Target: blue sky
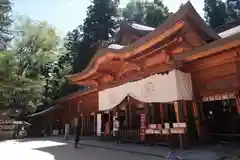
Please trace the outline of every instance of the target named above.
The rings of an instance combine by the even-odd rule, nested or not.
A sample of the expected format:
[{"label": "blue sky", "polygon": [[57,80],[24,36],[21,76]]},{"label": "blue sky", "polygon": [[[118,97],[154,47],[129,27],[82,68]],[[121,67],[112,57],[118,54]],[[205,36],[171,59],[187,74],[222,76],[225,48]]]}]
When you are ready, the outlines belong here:
[{"label": "blue sky", "polygon": [[[81,24],[86,16],[87,7],[91,4],[91,0],[13,0],[14,2],[13,13],[14,17],[18,15],[21,15],[28,16],[32,19],[41,21],[46,20],[50,24],[57,28],[61,35],[65,35],[68,31],[73,29],[80,24]],[[181,3],[185,3],[189,0],[163,0],[164,4],[167,5],[170,10],[170,11],[175,12],[177,11]],[[203,0],[191,0],[192,3],[197,10],[202,17],[203,13],[202,9],[204,4]],[[120,6],[123,7],[131,0],[120,0]],[[152,0],[147,0],[150,1]]]}]

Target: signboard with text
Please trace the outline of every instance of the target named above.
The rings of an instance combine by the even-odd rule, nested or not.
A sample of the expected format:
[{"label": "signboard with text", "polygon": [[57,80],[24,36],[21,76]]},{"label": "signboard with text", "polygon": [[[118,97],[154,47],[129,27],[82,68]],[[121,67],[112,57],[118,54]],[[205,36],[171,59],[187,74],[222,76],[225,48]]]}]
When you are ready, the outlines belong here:
[{"label": "signboard with text", "polygon": [[1,132],[10,131],[14,130],[14,125],[13,120],[0,120],[0,130]]}]

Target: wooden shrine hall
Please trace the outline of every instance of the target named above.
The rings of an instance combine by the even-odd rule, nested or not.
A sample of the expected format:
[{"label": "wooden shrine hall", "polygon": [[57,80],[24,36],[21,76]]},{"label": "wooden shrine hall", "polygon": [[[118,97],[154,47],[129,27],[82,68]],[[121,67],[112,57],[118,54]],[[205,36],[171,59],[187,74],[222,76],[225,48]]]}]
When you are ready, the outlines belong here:
[{"label": "wooden shrine hall", "polygon": [[180,8],[178,12],[169,17],[166,21],[157,28],[153,28],[133,23],[132,24],[125,22],[121,25],[120,29],[114,38],[113,43],[109,45],[103,45],[97,52],[86,69],[83,72],[68,76],[72,83],[82,86],[86,86],[89,88],[84,92],[77,92],[66,97],[60,98],[57,102],[61,107],[51,112],[49,117],[52,122],[61,119],[62,126],[67,123],[72,123],[76,118],[80,118],[83,136],[90,136],[94,135],[98,136],[111,137],[116,117],[120,118],[120,130],[123,140],[128,141],[142,141],[146,142],[168,144],[170,137],[182,147],[206,141],[212,136],[222,139],[235,140],[240,138],[235,135],[240,135],[240,101],[239,97],[240,81],[240,33],[235,34],[225,38],[221,38],[213,29],[206,24],[196,11],[190,2],[188,2]]}]

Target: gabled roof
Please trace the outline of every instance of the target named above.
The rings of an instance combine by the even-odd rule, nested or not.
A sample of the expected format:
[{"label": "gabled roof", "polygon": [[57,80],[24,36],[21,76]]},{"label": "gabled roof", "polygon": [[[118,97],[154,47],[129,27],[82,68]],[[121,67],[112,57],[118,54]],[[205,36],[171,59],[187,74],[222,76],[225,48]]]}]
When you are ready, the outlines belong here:
[{"label": "gabled roof", "polygon": [[203,57],[209,56],[214,54],[240,46],[240,33],[233,35],[223,39],[220,39],[211,43],[201,46],[192,50],[186,52],[182,55],[175,55],[174,58],[176,60],[184,60],[188,62],[191,61],[202,58]]},{"label": "gabled roof", "polygon": [[[193,24],[198,27],[198,32],[200,36],[204,36],[201,38],[203,39],[207,42],[211,42],[220,39],[220,38],[214,31],[210,26],[208,26],[196,11],[190,2],[188,2],[180,8],[179,11],[174,14],[166,20],[163,24],[158,27],[153,31],[149,33],[145,36],[131,44],[120,49],[105,48],[98,51],[90,62],[87,68],[80,73],[74,74],[75,75],[70,75],[69,77],[73,82],[76,78],[78,80],[86,78],[88,74],[92,73],[94,71],[90,71],[94,68],[95,65],[95,68],[101,63],[105,60],[104,59],[100,60],[102,56],[103,57],[111,57],[114,59],[115,54],[118,60],[119,58],[120,57],[125,57],[129,58],[129,57],[139,53],[142,52],[143,47],[140,47],[152,41],[158,41],[156,40],[162,41],[166,38],[177,32],[179,28],[177,25],[181,27],[182,26],[184,26],[184,22],[187,21]],[[172,32],[167,30],[172,29]],[[151,44],[149,44],[149,47],[151,47]],[[160,36],[161,38],[158,37]]]},{"label": "gabled roof", "polygon": [[126,36],[131,37],[131,36],[134,37],[138,37],[140,38],[146,35],[156,29],[148,26],[147,26],[135,23],[131,23],[126,21],[123,21],[120,26],[119,30],[116,34],[113,39],[114,39],[114,43],[121,45],[126,45],[121,43],[125,43],[123,42],[123,38]]}]

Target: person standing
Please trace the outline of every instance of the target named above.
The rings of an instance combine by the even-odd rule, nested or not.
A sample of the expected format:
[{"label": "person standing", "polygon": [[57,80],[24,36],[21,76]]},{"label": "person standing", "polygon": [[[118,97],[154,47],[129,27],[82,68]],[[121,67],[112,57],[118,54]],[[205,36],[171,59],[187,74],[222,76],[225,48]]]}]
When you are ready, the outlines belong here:
[{"label": "person standing", "polygon": [[170,135],[169,137],[170,139],[169,140],[170,144],[169,145],[171,148],[170,152],[168,154],[167,159],[170,160],[182,160],[181,157],[178,156],[175,149],[174,136],[175,135]]},{"label": "person standing", "polygon": [[120,133],[119,129],[120,125],[119,118],[115,118],[114,123],[114,129],[113,127],[115,137],[118,144],[119,142],[120,144]]},{"label": "person standing", "polygon": [[78,144],[80,139],[80,133],[81,131],[80,122],[78,118],[76,128],[75,141],[75,148],[78,148]]},{"label": "person standing", "polygon": [[64,138],[66,142],[68,140],[69,132],[70,127],[69,124],[65,124],[65,135]]}]

